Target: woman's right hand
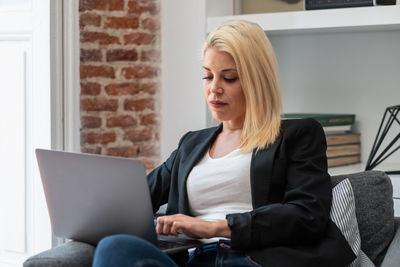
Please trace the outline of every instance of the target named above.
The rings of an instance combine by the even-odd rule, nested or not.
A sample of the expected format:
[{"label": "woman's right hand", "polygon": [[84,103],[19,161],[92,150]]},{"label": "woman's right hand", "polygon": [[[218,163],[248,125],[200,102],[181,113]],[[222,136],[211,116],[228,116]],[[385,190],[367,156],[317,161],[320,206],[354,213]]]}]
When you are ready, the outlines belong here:
[{"label": "woman's right hand", "polygon": [[201,219],[181,214],[175,214],[177,215],[162,216],[157,218],[157,222],[156,229],[157,234],[168,235],[172,235],[176,236],[179,234],[184,234],[190,237],[195,238],[204,238],[221,237],[225,237],[230,238],[230,234],[231,232],[226,220],[214,221],[208,221]]}]

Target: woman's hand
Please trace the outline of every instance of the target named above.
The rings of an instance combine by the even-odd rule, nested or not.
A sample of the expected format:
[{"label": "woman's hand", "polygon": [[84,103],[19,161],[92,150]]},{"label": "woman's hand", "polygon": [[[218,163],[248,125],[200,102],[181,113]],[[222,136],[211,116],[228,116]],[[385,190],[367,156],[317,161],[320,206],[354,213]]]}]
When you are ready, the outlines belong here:
[{"label": "woman's hand", "polygon": [[177,215],[162,216],[157,218],[156,233],[164,235],[174,235],[176,236],[181,233],[193,238],[204,238],[221,237],[225,237],[230,238],[231,232],[226,220],[214,221],[208,221],[193,217],[181,214],[175,214]]}]

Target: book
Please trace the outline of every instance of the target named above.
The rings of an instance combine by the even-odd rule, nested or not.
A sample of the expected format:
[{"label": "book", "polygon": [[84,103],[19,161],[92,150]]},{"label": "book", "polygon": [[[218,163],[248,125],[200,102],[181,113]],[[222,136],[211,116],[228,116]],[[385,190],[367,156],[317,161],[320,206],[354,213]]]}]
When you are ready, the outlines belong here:
[{"label": "book", "polygon": [[338,114],[316,113],[286,113],[281,115],[282,118],[287,119],[312,118],[316,120],[324,127],[338,126],[353,125],[353,124],[355,120],[355,114]]},{"label": "book", "polygon": [[333,145],[355,144],[359,144],[360,142],[360,134],[350,133],[352,134],[342,134],[326,135],[326,141],[328,146]]},{"label": "book", "polygon": [[360,144],[347,144],[343,145],[338,145],[328,146],[327,149],[326,154],[329,160],[329,158],[344,156],[349,156],[360,155],[361,150],[360,148]]},{"label": "book", "polygon": [[345,0],[347,1],[341,0],[305,0],[305,9],[308,10],[322,9],[337,8],[356,7],[371,6],[375,5],[373,0]]},{"label": "book", "polygon": [[352,156],[344,156],[340,157],[328,158],[328,167],[334,167],[346,165],[357,163],[360,163],[360,155],[356,155]]},{"label": "book", "polygon": [[352,130],[352,125],[341,125],[337,126],[327,126],[323,127],[323,129],[326,134],[326,135],[337,134],[349,132]]}]

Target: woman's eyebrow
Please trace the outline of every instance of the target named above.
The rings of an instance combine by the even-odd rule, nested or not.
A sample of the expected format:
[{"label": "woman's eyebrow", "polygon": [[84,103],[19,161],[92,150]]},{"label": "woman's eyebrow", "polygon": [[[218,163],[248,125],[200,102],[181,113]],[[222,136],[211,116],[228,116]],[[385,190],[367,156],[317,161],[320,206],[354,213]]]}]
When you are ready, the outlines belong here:
[{"label": "woman's eyebrow", "polygon": [[[237,69],[225,69],[220,72],[226,72],[233,71],[237,72]],[[201,67],[208,71],[212,71],[210,69],[204,66]]]}]

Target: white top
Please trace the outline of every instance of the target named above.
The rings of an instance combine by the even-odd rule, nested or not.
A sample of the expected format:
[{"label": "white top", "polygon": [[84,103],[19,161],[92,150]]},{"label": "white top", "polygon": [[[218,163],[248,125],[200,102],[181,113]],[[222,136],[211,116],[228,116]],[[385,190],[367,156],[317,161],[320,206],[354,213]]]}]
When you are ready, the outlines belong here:
[{"label": "white top", "polygon": [[201,160],[192,170],[189,175],[187,182],[187,189],[189,204],[193,215],[200,218],[211,221],[225,219],[225,214],[246,212],[252,210],[250,182],[250,171],[251,153],[244,154],[240,153],[238,148],[230,153],[220,158],[211,158],[208,151]]}]

